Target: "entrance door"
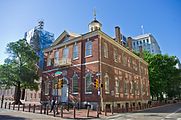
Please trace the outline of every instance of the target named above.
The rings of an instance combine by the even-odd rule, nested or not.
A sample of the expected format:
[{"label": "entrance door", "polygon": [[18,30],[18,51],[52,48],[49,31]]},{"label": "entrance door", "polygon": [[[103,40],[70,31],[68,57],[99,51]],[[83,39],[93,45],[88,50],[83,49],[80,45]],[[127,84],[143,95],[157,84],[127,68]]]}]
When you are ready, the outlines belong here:
[{"label": "entrance door", "polygon": [[64,82],[61,94],[61,102],[68,102],[68,88],[67,81],[68,80],[64,79],[63,84]]}]

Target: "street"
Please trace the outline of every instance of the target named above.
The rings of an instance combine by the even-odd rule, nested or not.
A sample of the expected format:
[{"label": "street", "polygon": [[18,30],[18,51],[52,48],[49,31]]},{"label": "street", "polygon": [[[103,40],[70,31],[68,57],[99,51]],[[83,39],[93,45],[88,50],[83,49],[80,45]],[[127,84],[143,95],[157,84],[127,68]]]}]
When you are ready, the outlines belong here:
[{"label": "street", "polygon": [[[113,115],[109,114],[109,116],[104,116],[104,113],[101,115],[99,119],[110,119],[115,120],[113,119],[122,120],[181,120],[181,103],[176,103],[174,104],[168,104],[166,105],[153,108],[150,108],[146,110],[129,113],[114,113]],[[53,115],[46,115],[42,114],[25,112],[21,111],[5,109],[1,109],[0,107],[0,120],[35,120],[50,119],[48,120],[63,119],[59,117],[53,117]],[[91,118],[95,120],[96,119],[98,120],[98,118]],[[84,113],[80,112],[81,114],[85,114],[85,111]],[[71,116],[72,116],[72,114],[68,114]],[[71,119],[73,119],[72,117]],[[85,117],[84,119],[86,119]],[[88,119],[90,119],[89,117]]]},{"label": "street", "polygon": [[131,113],[126,113],[116,114],[113,116],[111,116],[103,119],[111,119],[128,120],[181,120],[181,103],[177,103],[175,104],[169,104],[164,106],[160,106],[155,108],[147,109],[148,110],[139,111]]}]

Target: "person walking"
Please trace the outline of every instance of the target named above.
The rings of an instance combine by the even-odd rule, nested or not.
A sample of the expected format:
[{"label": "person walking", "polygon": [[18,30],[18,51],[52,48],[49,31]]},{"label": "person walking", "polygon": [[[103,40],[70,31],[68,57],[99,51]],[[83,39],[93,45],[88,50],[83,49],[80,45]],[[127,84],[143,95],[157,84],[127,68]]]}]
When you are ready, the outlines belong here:
[{"label": "person walking", "polygon": [[55,101],[55,97],[54,96],[51,102],[51,108],[50,112],[52,112],[53,108],[54,110],[56,99]]}]

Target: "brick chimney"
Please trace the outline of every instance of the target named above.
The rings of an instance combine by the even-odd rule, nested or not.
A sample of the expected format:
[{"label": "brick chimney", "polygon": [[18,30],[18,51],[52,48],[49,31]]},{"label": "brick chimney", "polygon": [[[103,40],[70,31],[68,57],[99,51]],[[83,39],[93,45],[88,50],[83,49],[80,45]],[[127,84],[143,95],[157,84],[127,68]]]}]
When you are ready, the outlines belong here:
[{"label": "brick chimney", "polygon": [[131,51],[132,51],[132,38],[130,37],[128,37],[127,40],[128,49]]},{"label": "brick chimney", "polygon": [[139,49],[140,57],[143,58],[143,53],[142,46],[139,46]]},{"label": "brick chimney", "polygon": [[116,40],[115,38],[116,42],[118,42],[119,44],[123,44],[121,42],[121,37],[120,28],[121,27],[117,26],[115,28],[115,32]]}]

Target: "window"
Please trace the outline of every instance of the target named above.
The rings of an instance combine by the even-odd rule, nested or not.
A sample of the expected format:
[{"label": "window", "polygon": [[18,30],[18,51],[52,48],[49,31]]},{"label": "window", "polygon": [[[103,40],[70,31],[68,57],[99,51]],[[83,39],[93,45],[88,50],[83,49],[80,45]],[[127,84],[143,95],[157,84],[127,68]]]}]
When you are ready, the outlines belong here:
[{"label": "window", "polygon": [[116,76],[115,81],[115,90],[116,94],[119,94],[120,86],[120,82]]},{"label": "window", "polygon": [[63,50],[63,59],[67,59],[68,57],[69,52],[69,48],[67,47],[66,46]]},{"label": "window", "polygon": [[73,48],[73,59],[77,59],[78,57],[78,45],[76,43]]},{"label": "window", "polygon": [[147,42],[148,44],[149,42],[148,38],[147,40],[146,38]]},{"label": "window", "polygon": [[127,57],[123,52],[123,65],[126,66],[127,66]]},{"label": "window", "polygon": [[60,51],[56,50],[54,56],[54,64],[55,66],[59,64],[59,52]]},{"label": "window", "polygon": [[107,58],[108,58],[108,47],[107,43],[104,42],[104,49],[103,47],[104,51],[104,57]]},{"label": "window", "polygon": [[117,62],[118,62],[118,53],[117,49],[114,49],[114,61]]},{"label": "window", "polygon": [[49,83],[47,79],[45,82],[45,95],[49,95]]},{"label": "window", "polygon": [[78,93],[78,76],[74,71],[74,74],[72,78],[72,93]]},{"label": "window", "polygon": [[142,43],[142,41],[140,41],[140,46]]},{"label": "window", "polygon": [[92,54],[92,41],[89,41],[89,39],[86,43],[85,50],[85,56],[91,56]]},{"label": "window", "polygon": [[143,43],[145,43],[145,40],[143,40]]},{"label": "window", "polygon": [[127,83],[128,82],[124,81],[124,94],[127,95]]},{"label": "window", "polygon": [[50,52],[47,57],[47,66],[51,66],[51,63]]},{"label": "window", "polygon": [[34,97],[36,100],[37,95],[38,94],[34,93]]},{"label": "window", "polygon": [[109,76],[107,74],[107,72],[104,78],[105,82],[105,93],[108,94],[110,93],[109,86]]},{"label": "window", "polygon": [[85,77],[85,93],[87,94],[91,94],[92,92],[92,77],[90,76],[93,76],[89,73],[87,73]]}]

